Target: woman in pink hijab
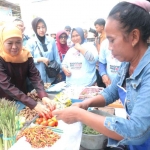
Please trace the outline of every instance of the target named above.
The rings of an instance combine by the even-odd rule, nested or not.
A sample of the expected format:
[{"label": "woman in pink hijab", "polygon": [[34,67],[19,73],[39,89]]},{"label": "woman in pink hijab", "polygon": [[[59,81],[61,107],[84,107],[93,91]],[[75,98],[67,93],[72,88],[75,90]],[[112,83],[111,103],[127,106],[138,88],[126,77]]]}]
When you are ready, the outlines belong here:
[{"label": "woman in pink hijab", "polygon": [[68,36],[65,30],[60,30],[62,31],[59,31],[56,35],[57,46],[59,54],[61,61],[62,61],[65,55],[69,48],[67,45],[67,40]]},{"label": "woman in pink hijab", "polygon": [[[63,30],[59,31],[56,35],[56,43],[60,58],[61,61],[61,63],[65,55],[69,48],[67,45],[67,42],[68,36],[65,30]],[[54,82],[57,83],[63,81],[67,80],[66,79],[66,77],[63,71],[59,74],[59,75],[56,81]]]}]

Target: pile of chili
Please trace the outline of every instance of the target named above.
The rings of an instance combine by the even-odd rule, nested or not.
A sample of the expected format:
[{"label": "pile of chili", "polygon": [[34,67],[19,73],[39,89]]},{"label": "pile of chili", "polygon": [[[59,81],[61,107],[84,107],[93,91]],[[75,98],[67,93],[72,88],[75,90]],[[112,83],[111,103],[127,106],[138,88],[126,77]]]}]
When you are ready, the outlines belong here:
[{"label": "pile of chili", "polygon": [[26,141],[30,143],[33,148],[41,148],[46,147],[44,146],[51,147],[59,138],[60,140],[60,135],[57,134],[51,130],[46,127],[40,126],[36,126],[34,127],[26,128],[24,131],[20,132],[21,133],[17,136],[17,140],[24,136],[26,137]]}]

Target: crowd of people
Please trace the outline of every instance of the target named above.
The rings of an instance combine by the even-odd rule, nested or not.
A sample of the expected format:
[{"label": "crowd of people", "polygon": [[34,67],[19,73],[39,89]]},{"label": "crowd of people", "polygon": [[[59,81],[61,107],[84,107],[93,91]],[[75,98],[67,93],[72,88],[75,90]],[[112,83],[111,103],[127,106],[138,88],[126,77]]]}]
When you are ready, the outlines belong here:
[{"label": "crowd of people", "polygon": [[[47,25],[43,18],[38,17],[34,18],[31,24],[35,35],[34,37],[30,37],[24,34],[25,27],[24,22],[20,19],[16,19],[9,25],[0,26],[0,98],[4,97],[10,100],[14,100],[22,108],[27,106],[43,115],[48,114],[49,111],[53,111],[53,115],[67,123],[72,123],[80,121],[98,131],[108,137],[108,146],[116,147],[119,145],[124,145],[124,149],[135,150],[150,150],[150,122],[149,124],[150,114],[149,104],[150,98],[150,82],[149,78],[150,62],[150,50],[147,41],[150,36],[150,3],[145,0],[132,0],[120,2],[110,10],[107,20],[99,17],[94,23],[97,34],[94,42],[88,42],[88,31],[79,27],[74,27],[66,26],[60,31],[56,32],[56,39],[47,35]],[[44,89],[44,83],[48,83],[55,84],[64,80],[69,86],[97,86],[104,87],[103,92],[96,96],[80,103],[76,103],[69,107],[62,110],[54,110],[56,105],[52,103]],[[87,111],[88,107],[103,107],[119,99],[122,103],[127,113],[127,118],[115,117],[105,117],[91,113]],[[56,61],[60,67],[60,71],[57,76],[50,78],[44,67],[49,65],[51,61]],[[37,103],[31,98],[26,93],[34,89],[38,92],[38,96],[42,99],[42,103]]]}]

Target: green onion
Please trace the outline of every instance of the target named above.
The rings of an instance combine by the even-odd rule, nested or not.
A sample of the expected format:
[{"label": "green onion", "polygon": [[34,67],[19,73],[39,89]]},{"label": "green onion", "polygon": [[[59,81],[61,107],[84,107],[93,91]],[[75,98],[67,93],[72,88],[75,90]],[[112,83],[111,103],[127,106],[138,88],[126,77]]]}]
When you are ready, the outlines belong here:
[{"label": "green onion", "polygon": [[3,149],[2,137],[0,137],[0,150],[4,150]]},{"label": "green onion", "polygon": [[2,140],[3,138],[3,146],[4,150],[8,150],[15,142],[16,141],[16,137],[14,136],[16,136],[15,121],[15,117],[17,114],[17,107],[15,103],[15,102],[7,100],[5,98],[1,98],[3,99],[0,99],[0,129],[3,135]]}]

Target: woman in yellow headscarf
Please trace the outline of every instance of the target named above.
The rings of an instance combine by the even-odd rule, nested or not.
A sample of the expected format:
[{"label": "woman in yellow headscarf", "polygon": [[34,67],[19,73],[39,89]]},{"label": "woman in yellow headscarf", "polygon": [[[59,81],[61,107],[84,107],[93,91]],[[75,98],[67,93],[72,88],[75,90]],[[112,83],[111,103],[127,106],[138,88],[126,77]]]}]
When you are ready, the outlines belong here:
[{"label": "woman in yellow headscarf", "polygon": [[20,30],[17,27],[13,26],[4,26],[0,28],[0,98],[4,97],[10,100],[16,100],[16,101],[29,107],[32,109],[34,109],[39,112],[39,113],[44,115],[44,114],[48,113],[49,109],[44,105],[40,104],[36,102],[31,98],[26,95],[27,94],[26,83],[26,78],[28,77],[32,83],[38,94],[38,95],[42,100],[42,102],[50,107],[50,109],[53,109],[54,107],[51,103],[50,99],[49,99],[47,94],[44,89],[43,83],[40,77],[40,75],[34,64],[33,59],[29,51],[23,48],[22,45],[22,34]]}]

